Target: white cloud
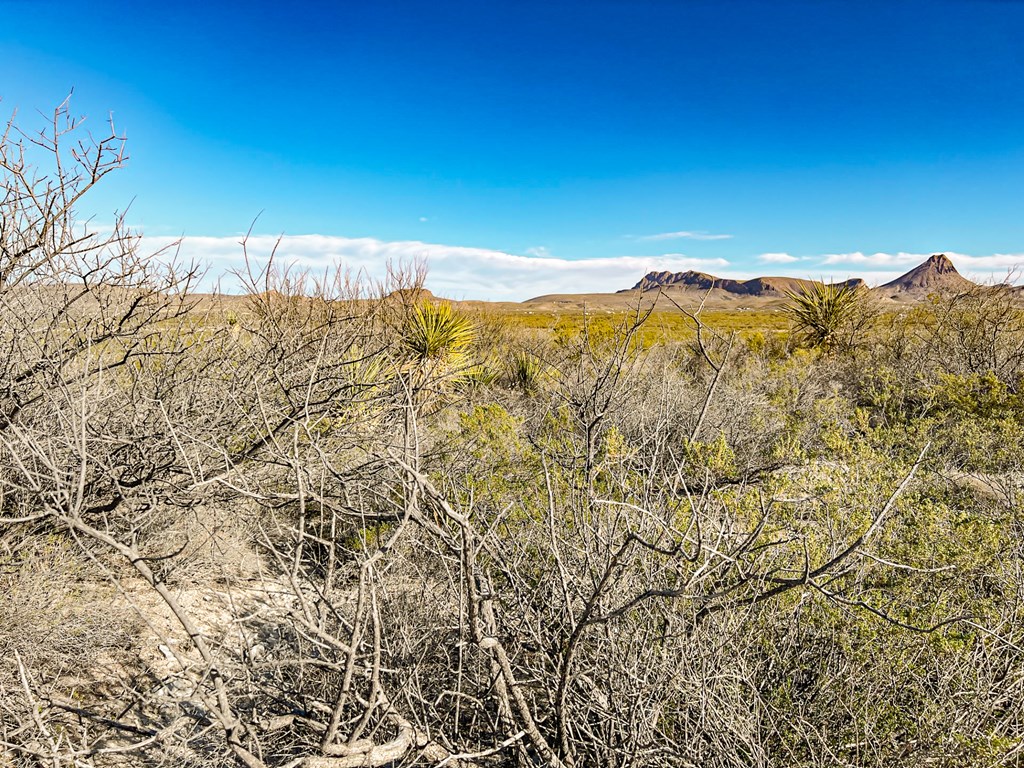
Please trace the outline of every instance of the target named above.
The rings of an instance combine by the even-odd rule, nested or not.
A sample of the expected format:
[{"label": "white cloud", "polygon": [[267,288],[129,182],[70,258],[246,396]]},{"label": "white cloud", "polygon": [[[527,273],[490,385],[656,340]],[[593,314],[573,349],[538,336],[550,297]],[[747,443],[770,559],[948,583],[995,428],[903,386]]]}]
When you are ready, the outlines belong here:
[{"label": "white cloud", "polygon": [[[376,280],[385,277],[388,263],[426,260],[428,267],[426,286],[438,295],[455,298],[519,301],[546,293],[612,292],[633,286],[647,271],[684,271],[690,269],[708,270],[730,266],[725,259],[699,259],[675,253],[658,256],[625,256],[574,260],[513,254],[495,250],[411,241],[384,241],[373,238],[351,238],[317,235],[275,236],[259,235],[248,238],[248,251],[251,261],[258,266],[264,264],[275,247],[277,263],[322,273],[338,264]],[[180,255],[208,266],[207,284],[212,286],[220,277],[222,289],[229,292],[238,289],[240,283],[230,273],[245,267],[240,237],[186,237],[181,240]],[[153,250],[172,242],[170,238],[146,237],[143,248]]]},{"label": "white cloud", "polygon": [[534,256],[538,258],[551,258],[551,252],[544,246],[538,246],[525,249],[526,255]]},{"label": "white cloud", "polygon": [[800,261],[799,258],[786,253],[764,253],[757,257],[760,262],[767,263],[790,263]]},{"label": "white cloud", "polygon": [[643,241],[662,241],[680,239],[688,239],[702,241],[707,241],[731,239],[734,236],[730,234],[714,234],[698,231],[677,231],[641,236],[634,238]]},{"label": "white cloud", "polygon": [[418,220],[422,223],[423,222],[428,222],[429,220],[429,218],[425,216],[420,216]]}]

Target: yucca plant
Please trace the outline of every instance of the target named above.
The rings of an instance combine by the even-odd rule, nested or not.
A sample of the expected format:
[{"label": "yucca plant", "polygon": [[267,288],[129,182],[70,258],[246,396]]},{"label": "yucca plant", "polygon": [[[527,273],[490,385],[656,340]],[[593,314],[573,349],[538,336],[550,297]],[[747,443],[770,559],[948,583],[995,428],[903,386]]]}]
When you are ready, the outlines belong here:
[{"label": "yucca plant", "polygon": [[828,350],[833,349],[840,340],[840,334],[858,314],[865,296],[863,285],[850,283],[830,284],[815,282],[799,291],[787,292],[788,302],[782,310],[794,321],[794,331],[808,345]]},{"label": "yucca plant", "polygon": [[403,335],[404,346],[414,360],[421,363],[444,360],[450,364],[457,364],[465,359],[467,353],[475,338],[475,331],[472,323],[468,318],[456,312],[449,303],[436,303],[424,302],[416,305],[406,323]]},{"label": "yucca plant", "polygon": [[469,387],[484,387],[492,385],[497,381],[499,374],[499,369],[490,361],[486,361],[472,366],[465,370],[461,375],[462,382]]},{"label": "yucca plant", "polygon": [[531,353],[522,350],[514,352],[507,364],[507,372],[510,385],[514,388],[529,393],[535,392],[539,387],[543,371],[543,366],[539,359]]}]

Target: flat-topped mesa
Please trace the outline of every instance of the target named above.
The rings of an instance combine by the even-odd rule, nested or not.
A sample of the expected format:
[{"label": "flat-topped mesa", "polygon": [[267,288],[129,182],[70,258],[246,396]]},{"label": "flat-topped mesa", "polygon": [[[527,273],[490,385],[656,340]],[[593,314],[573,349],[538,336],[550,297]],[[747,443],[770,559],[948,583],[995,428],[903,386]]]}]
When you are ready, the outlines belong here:
[{"label": "flat-topped mesa", "polygon": [[[648,273],[631,290],[641,292],[666,288],[693,289],[704,291],[716,289],[732,294],[752,296],[772,296],[781,297],[791,292],[799,291],[817,283],[818,281],[788,277],[759,277],[746,280],[738,280],[718,277],[704,273],[690,270],[685,272],[674,273],[666,271]],[[864,281],[859,279],[844,280],[841,284],[855,286],[864,285]]]},{"label": "flat-topped mesa", "polygon": [[965,289],[976,285],[960,274],[946,254],[934,254],[921,264],[894,280],[881,286],[878,290],[887,294],[910,293],[927,293],[942,289]]},{"label": "flat-topped mesa", "polygon": [[638,290],[645,291],[670,286],[698,288],[706,290],[712,287],[721,287],[724,282],[732,283],[736,281],[722,279],[706,273],[690,270],[683,272],[674,273],[667,271],[651,272],[644,276],[631,290]]}]

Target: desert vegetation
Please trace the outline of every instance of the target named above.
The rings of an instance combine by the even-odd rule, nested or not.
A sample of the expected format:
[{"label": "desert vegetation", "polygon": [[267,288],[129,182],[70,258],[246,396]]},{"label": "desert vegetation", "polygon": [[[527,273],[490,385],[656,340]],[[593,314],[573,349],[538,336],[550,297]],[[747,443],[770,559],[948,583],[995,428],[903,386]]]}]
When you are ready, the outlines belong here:
[{"label": "desert vegetation", "polygon": [[77,215],[92,190],[123,163],[124,141],[115,133],[94,142],[77,127],[64,106],[45,131],[23,134],[11,123],[0,145],[0,505],[0,765],[21,766],[538,766],[1011,766],[1024,760],[1024,495],[1024,316],[1012,287],[972,287],[895,310],[873,305],[861,288],[808,289],[792,296],[790,330],[742,328],[694,305],[666,299],[657,308],[674,322],[655,334],[652,310],[551,324],[466,310],[423,293],[421,268],[398,264],[382,285],[343,272],[304,274],[278,266],[272,254],[248,253],[244,297],[197,295],[197,269],[168,253],[147,255],[123,224],[95,231]]}]

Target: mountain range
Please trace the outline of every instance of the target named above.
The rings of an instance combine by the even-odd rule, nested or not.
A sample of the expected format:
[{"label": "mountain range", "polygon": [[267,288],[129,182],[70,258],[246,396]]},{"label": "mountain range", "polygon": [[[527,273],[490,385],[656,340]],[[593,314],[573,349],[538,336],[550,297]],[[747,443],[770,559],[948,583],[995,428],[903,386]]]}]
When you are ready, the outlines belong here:
[{"label": "mountain range", "polygon": [[[723,278],[692,270],[683,272],[650,272],[631,288],[618,292],[625,293],[672,289],[707,291],[715,291],[742,296],[770,298],[783,298],[786,294],[806,289],[819,281],[788,277],[759,277],[746,280]],[[892,281],[874,289],[880,295],[895,298],[916,298],[941,289],[963,289],[976,285],[961,275],[945,254],[935,254],[919,265]],[[867,286],[863,280],[856,278],[832,285]]]},{"label": "mountain range", "polygon": [[[741,280],[721,277],[693,270],[681,272],[648,272],[633,286],[614,293],[550,294],[535,297],[517,305],[526,311],[574,311],[584,309],[613,312],[638,302],[643,306],[653,306],[661,292],[679,295],[680,299],[706,301],[708,307],[735,310],[776,307],[785,301],[788,293],[800,291],[821,281],[791,277],[767,276]],[[976,285],[961,275],[946,254],[935,254],[896,279],[869,290],[878,298],[899,303],[914,303],[939,290],[961,291]],[[864,280],[850,279],[836,285],[865,286]],[[1024,300],[1024,287],[1015,290]]]}]

